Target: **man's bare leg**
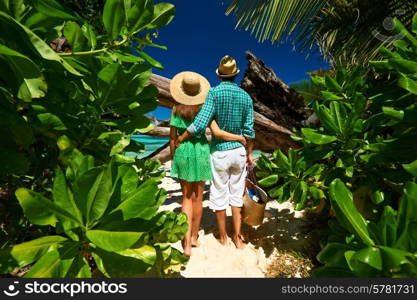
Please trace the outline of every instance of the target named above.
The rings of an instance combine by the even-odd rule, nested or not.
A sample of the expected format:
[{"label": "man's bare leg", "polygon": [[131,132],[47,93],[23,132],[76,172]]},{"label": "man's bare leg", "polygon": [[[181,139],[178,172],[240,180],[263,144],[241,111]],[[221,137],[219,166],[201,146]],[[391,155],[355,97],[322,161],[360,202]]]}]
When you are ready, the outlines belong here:
[{"label": "man's bare leg", "polygon": [[219,210],[215,212],[217,220],[219,231],[219,242],[223,245],[227,245],[227,241],[226,222],[226,210]]},{"label": "man's bare leg", "polygon": [[242,240],[241,237],[241,212],[242,208],[240,207],[236,207],[232,206],[232,217],[233,221],[234,231],[232,239],[235,245],[238,249],[243,249],[245,245]]}]

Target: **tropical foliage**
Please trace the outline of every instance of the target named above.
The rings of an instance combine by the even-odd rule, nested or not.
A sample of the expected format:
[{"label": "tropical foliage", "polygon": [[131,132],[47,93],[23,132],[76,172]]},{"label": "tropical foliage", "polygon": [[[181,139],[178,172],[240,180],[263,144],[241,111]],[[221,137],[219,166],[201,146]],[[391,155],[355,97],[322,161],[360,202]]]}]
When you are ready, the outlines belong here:
[{"label": "tropical foliage", "polygon": [[[157,88],[148,84],[153,67],[163,69],[162,65],[143,51],[146,46],[167,49],[152,40],[157,29],[168,24],[175,14],[175,6],[166,2],[110,0],[94,2],[44,0],[30,1],[0,0],[0,59],[2,67],[0,71],[0,162],[0,193],[2,205],[0,211],[5,217],[6,242],[1,245],[0,273],[8,273],[14,268],[34,264],[26,276],[89,276],[96,268],[106,276],[133,275],[151,270],[160,273],[181,261],[180,255],[166,243],[180,238],[184,228],[183,215],[156,213],[164,194],[157,186],[162,175],[157,162],[147,162],[124,155],[125,151],[141,151],[142,146],[130,139],[131,135],[153,129],[152,121],[144,115],[157,107]],[[131,274],[122,267],[126,262],[138,265]],[[99,14],[93,17],[90,13],[102,8]],[[108,243],[104,240],[111,237],[118,242]],[[84,4],[89,10],[80,9]],[[125,212],[129,206],[129,217]],[[56,269],[48,267],[53,263]]]},{"label": "tropical foliage", "polygon": [[[168,271],[176,265],[180,266],[185,260],[179,251],[170,247],[168,243],[180,240],[187,230],[186,216],[182,214],[178,215],[172,212],[157,212],[160,205],[165,199],[165,192],[158,188],[158,179],[152,178],[138,185],[137,173],[132,166],[124,164],[118,165],[112,161],[107,165],[95,166],[94,157],[82,155],[77,149],[62,152],[61,158],[68,166],[64,173],[59,167],[55,170],[55,176],[51,200],[41,194],[26,188],[19,188],[16,192],[16,196],[25,214],[32,224],[55,227],[57,235],[49,235],[2,250],[1,256],[10,258],[2,262],[0,272],[7,273],[15,268],[34,263],[25,277],[71,277],[91,277],[90,265],[94,265],[101,274],[110,277],[127,277],[145,273],[153,269],[155,272]],[[164,274],[154,273],[159,276]]]},{"label": "tropical foliage", "polygon": [[298,209],[311,209],[322,203],[326,212],[330,211],[328,238],[322,243],[323,249],[317,258],[325,266],[316,270],[316,276],[403,277],[417,277],[417,248],[415,243],[417,195],[417,135],[417,101],[417,14],[412,27],[414,34],[406,30],[401,21],[395,20],[396,32],[404,32],[404,39],[393,43],[394,50],[381,49],[384,60],[371,62],[378,75],[378,81],[366,75],[358,68],[351,71],[338,70],[334,76],[314,76],[310,79],[320,91],[320,96],[313,104],[313,109],[321,124],[302,129],[294,139],[301,143],[301,149],[289,150],[287,156],[280,151],[275,152],[272,159],[263,156],[257,165],[261,184],[268,187],[270,196],[280,201],[294,200]]},{"label": "tropical foliage", "polygon": [[417,9],[417,4],[412,0],[326,0],[322,1],[302,0],[289,1],[279,0],[259,0],[255,1],[239,0],[233,0],[226,13],[236,16],[236,27],[248,30],[261,42],[269,40],[273,43],[279,42],[285,37],[291,38],[301,51],[306,50],[310,53],[319,49],[334,66],[340,64],[349,68],[359,63],[364,64],[371,60],[381,58],[378,50],[381,45],[386,45],[401,37],[391,31],[393,17],[398,17],[406,27],[410,27],[413,14]]}]

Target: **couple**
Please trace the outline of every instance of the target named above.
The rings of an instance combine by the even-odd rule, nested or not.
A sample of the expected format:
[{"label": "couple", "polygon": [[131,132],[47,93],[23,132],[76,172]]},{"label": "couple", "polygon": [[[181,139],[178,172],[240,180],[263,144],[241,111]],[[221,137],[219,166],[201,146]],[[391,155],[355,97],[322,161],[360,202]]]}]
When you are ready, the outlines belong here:
[{"label": "couple", "polygon": [[[234,82],[239,70],[233,57],[227,55],[221,60],[216,72],[221,82],[218,86],[211,88],[209,82],[202,76],[193,72],[183,72],[178,74],[172,79],[170,87],[171,94],[178,104],[173,109],[171,120],[170,145],[172,160],[171,176],[180,180],[183,195],[182,212],[187,215],[189,228],[182,243],[185,255],[190,256],[192,247],[199,247],[198,235],[202,214],[202,203],[205,181],[211,181],[210,194],[210,208],[215,211],[219,230],[219,242],[225,246],[228,242],[226,230],[226,209],[230,204],[232,211],[234,233],[232,239],[238,249],[243,249],[244,245],[241,235],[241,212],[246,180],[246,164],[253,165],[252,151],[255,134],[253,127],[254,123],[254,115],[252,98]],[[207,126],[211,130],[213,137],[210,146],[206,138],[205,133]]]}]

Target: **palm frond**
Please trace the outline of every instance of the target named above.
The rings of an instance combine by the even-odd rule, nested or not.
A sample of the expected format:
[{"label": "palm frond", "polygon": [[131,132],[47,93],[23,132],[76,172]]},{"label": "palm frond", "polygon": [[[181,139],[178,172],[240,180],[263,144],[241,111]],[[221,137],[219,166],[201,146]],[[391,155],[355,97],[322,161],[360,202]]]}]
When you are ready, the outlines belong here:
[{"label": "palm frond", "polygon": [[290,35],[297,28],[300,35],[307,33],[310,28],[310,23],[314,18],[328,2],[334,2],[331,0],[233,0],[225,14],[228,15],[233,14],[236,18],[236,28],[248,30],[262,43],[266,40],[270,40],[274,43],[279,42],[284,35]]},{"label": "palm frond", "polygon": [[380,58],[379,50],[381,46],[388,46],[393,40],[394,33],[386,29],[390,19],[397,16],[407,27],[411,25],[412,18],[417,9],[417,1],[413,0],[233,0],[225,15],[233,14],[236,18],[236,28],[248,30],[261,42],[269,39],[272,43],[276,43],[289,36],[299,50],[310,54],[320,51],[323,55],[333,66],[342,65],[348,68],[361,63],[366,66],[369,61]]}]

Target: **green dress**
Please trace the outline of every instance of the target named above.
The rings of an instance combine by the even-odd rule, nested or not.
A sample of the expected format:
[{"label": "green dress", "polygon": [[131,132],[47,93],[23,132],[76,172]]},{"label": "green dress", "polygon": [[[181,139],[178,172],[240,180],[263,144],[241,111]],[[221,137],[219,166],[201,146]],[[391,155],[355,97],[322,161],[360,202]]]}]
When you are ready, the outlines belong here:
[{"label": "green dress", "polygon": [[[192,137],[186,140],[176,149],[172,163],[171,174],[172,177],[184,180],[189,182],[206,181],[210,181],[212,178],[211,172],[210,151],[210,147],[205,134],[200,137]],[[183,120],[180,116],[173,114],[171,116],[170,126],[176,127],[179,135],[186,131],[187,127],[192,124],[192,120]]]}]

